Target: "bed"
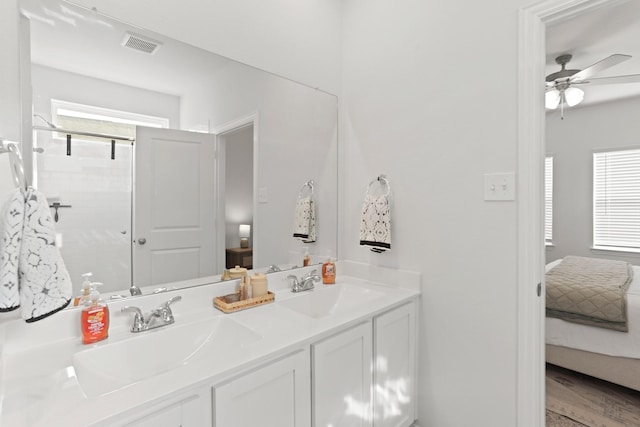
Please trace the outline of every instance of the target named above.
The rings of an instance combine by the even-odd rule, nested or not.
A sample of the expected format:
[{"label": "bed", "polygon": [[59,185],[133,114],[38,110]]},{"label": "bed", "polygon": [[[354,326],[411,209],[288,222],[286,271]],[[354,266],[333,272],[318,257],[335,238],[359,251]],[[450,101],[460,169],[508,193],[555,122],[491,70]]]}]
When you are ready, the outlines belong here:
[{"label": "bed", "polygon": [[[615,330],[581,324],[546,316],[546,361],[552,364],[583,373],[640,391],[640,266],[631,266],[633,275],[626,293],[626,297],[628,332],[622,332]],[[560,263],[562,259],[549,263],[546,267],[547,272]]]}]

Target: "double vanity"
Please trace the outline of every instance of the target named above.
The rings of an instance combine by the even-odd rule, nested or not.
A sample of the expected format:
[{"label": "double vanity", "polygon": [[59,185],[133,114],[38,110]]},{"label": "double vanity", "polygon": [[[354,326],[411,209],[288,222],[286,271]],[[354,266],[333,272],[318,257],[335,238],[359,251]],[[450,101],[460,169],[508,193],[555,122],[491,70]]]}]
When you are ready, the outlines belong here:
[{"label": "double vanity", "polygon": [[[152,426],[156,427],[247,426],[410,426],[416,419],[417,300],[420,290],[420,276],[415,273],[382,268],[341,260],[335,285],[316,284],[314,290],[292,293],[286,271],[268,274],[269,289],[275,294],[275,302],[225,315],[213,306],[214,297],[234,292],[237,280],[108,302],[112,318],[108,339],[92,345],[81,345],[78,310],[66,310],[32,325],[16,320],[0,324],[2,368],[0,375],[1,409],[0,426]],[[175,323],[139,333],[131,333],[133,313],[120,310],[125,306],[138,306],[144,314],[170,301]],[[310,272],[314,267],[293,271],[298,277]]]}]

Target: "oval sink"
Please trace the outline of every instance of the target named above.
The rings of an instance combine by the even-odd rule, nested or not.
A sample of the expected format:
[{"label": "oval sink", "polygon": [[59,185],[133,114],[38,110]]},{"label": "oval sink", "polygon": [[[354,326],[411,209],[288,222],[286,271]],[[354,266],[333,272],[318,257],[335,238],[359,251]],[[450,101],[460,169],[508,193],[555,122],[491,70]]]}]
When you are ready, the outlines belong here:
[{"label": "oval sink", "polygon": [[228,356],[230,350],[240,349],[247,344],[261,339],[258,334],[232,320],[222,316],[217,316],[206,320],[181,325],[177,323],[149,331],[134,334],[129,338],[113,343],[106,342],[100,346],[75,353],[72,359],[78,381],[85,394],[89,397],[99,396],[185,365],[204,356],[213,364],[217,354],[223,353]]},{"label": "oval sink", "polygon": [[301,292],[300,294],[279,302],[279,304],[289,309],[312,318],[322,318],[330,315],[334,315],[354,309],[360,306],[365,305],[371,301],[384,296],[384,293],[374,290],[339,284],[335,285],[317,287],[312,290]]}]

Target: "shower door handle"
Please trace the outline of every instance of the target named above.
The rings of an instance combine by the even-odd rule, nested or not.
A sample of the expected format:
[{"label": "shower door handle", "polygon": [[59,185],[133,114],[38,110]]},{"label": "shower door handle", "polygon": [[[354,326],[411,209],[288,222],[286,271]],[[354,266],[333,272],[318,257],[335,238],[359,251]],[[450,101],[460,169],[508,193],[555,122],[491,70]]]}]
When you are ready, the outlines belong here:
[{"label": "shower door handle", "polygon": [[142,237],[137,240],[137,243],[140,245],[144,245],[146,242],[146,238]]}]

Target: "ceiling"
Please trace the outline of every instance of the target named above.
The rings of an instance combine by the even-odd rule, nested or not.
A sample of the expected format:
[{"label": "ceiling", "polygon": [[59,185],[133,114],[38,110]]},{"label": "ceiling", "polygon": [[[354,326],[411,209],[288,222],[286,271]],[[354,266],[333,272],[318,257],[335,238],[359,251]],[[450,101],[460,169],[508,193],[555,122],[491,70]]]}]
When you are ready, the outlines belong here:
[{"label": "ceiling", "polygon": [[[614,6],[604,7],[592,12],[583,14],[563,22],[548,26],[546,33],[546,75],[561,69],[555,62],[555,57],[567,53],[574,55],[571,61],[566,69],[583,69],[613,54],[623,54],[632,55],[631,59],[610,68],[597,75],[597,77],[606,77],[619,75],[640,74],[640,0],[628,0]],[[585,85],[581,87],[585,92],[584,100],[578,107],[634,96],[640,96],[640,83],[597,85],[591,86]]]}]

